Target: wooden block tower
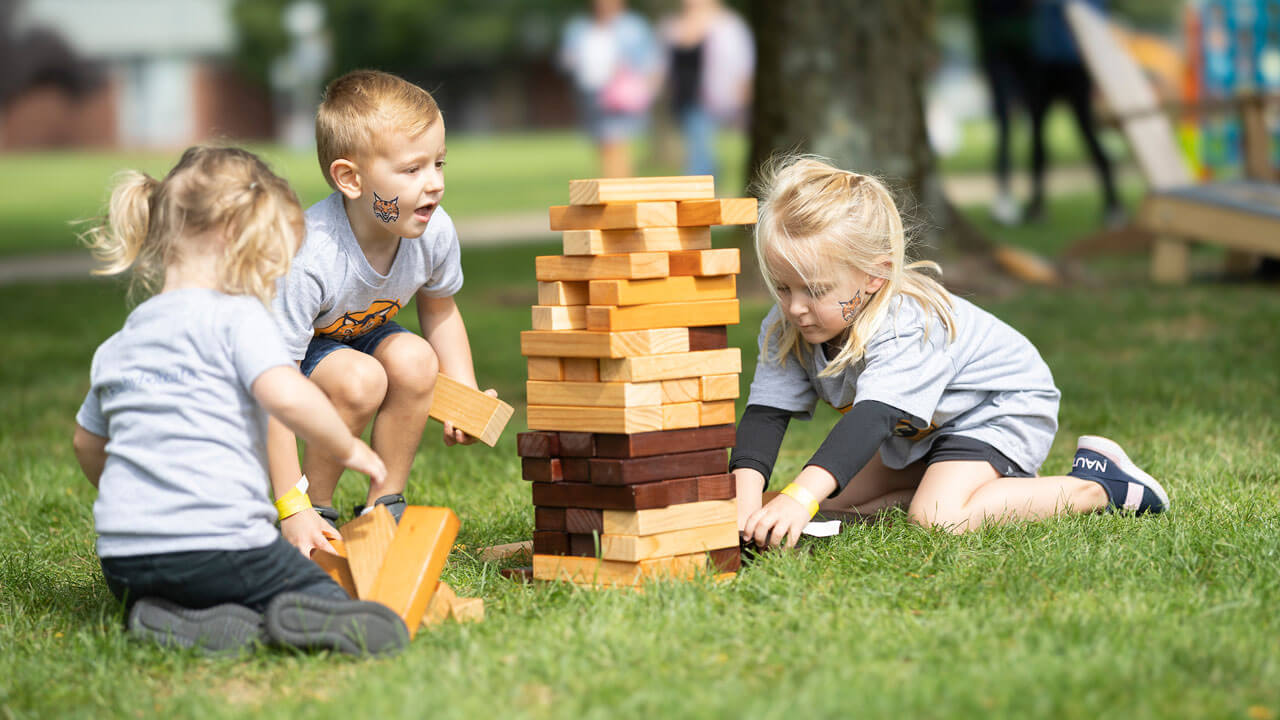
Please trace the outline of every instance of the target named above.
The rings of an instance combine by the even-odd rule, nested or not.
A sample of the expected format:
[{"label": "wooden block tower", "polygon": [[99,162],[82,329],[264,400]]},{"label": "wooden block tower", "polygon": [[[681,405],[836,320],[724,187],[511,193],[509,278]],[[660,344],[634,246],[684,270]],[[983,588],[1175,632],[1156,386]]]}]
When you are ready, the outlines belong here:
[{"label": "wooden block tower", "polygon": [[522,354],[528,358],[528,423],[530,431],[517,436],[524,479],[532,481],[535,510],[533,577],[592,586],[630,586],[654,576],[687,577],[701,571],[734,573],[739,565],[735,486],[727,468],[727,449],[733,445],[740,351],[727,345],[727,326],[740,321],[735,279],[741,266],[737,248],[712,249],[710,225],[751,224],[757,219],[755,198],[716,199],[711,176],[577,180],[570,183],[570,205],[550,208],[550,229],[563,231],[563,255],[537,257],[538,303],[532,309],[532,330],[521,333]]}]

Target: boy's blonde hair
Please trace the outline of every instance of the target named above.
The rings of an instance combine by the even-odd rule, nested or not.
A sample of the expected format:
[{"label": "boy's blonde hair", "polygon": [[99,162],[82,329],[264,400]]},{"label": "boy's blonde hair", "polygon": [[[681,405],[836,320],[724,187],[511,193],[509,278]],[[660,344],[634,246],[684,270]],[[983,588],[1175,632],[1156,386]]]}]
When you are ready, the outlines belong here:
[{"label": "boy's blonde hair", "polygon": [[[922,268],[942,273],[936,262],[906,262],[906,235],[901,216],[890,193],[879,179],[838,169],[821,157],[798,155],[776,157],[762,173],[759,214],[755,232],[755,243],[760,269],[775,301],[780,302],[773,263],[787,263],[812,288],[811,278],[820,275],[830,278],[821,268],[855,268],[869,275],[886,279],[884,285],[869,298],[851,325],[847,341],[819,376],[826,377],[840,373],[864,356],[867,341],[877,332],[888,311],[890,301],[900,293],[916,298],[928,314],[936,314],[953,341],[956,331],[949,295],[937,280],[921,272]],[[777,356],[766,360],[779,363],[791,352],[801,359],[808,346],[784,314],[766,333],[781,333]]]},{"label": "boy's blonde hair", "polygon": [[316,137],[318,158],[324,177],[331,187],[337,189],[329,170],[334,160],[342,158],[350,159],[363,158],[382,149],[380,138],[391,132],[400,132],[416,138],[439,120],[441,114],[437,103],[427,91],[395,75],[375,70],[354,70],[332,81],[326,88],[316,116]]},{"label": "boy's blonde hair", "polygon": [[211,234],[226,243],[217,267],[218,289],[224,293],[252,295],[268,305],[275,291],[275,281],[287,272],[305,230],[302,210],[294,191],[256,156],[242,149],[198,146],[187,149],[162,182],[136,170],[120,173],[110,197],[107,217],[80,237],[104,266],[93,273],[111,275],[134,269],[130,293],[153,293],[163,284],[166,267],[181,257],[186,241]]}]

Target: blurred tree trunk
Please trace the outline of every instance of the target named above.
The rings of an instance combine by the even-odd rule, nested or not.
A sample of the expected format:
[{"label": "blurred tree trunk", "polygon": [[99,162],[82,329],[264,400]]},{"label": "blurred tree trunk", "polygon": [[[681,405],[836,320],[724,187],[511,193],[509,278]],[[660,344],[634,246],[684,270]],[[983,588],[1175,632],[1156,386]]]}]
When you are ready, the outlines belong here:
[{"label": "blurred tree trunk", "polygon": [[936,0],[751,0],[751,19],[758,51],[749,176],[755,178],[761,164],[776,152],[810,152],[830,158],[839,167],[881,176],[894,193],[917,242],[916,255],[937,258],[943,253],[988,251],[988,240],[953,210],[944,195],[936,158],[928,142],[923,97],[926,81],[937,58],[933,36]]}]

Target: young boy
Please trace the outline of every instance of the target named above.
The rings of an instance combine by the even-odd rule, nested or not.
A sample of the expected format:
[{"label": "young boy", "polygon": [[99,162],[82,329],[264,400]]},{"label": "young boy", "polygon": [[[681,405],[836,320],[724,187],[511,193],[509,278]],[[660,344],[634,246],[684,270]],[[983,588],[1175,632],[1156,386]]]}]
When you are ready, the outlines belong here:
[{"label": "young boy", "polygon": [[[402,79],[383,72],[358,70],[336,79],[327,87],[317,115],[316,129],[319,164],[334,192],[306,211],[306,239],[277,293],[274,310],[287,346],[303,372],[325,392],[356,436],[373,420],[371,444],[388,466],[384,495],[367,497],[367,505],[384,504],[398,520],[405,506],[403,491],[426,424],[438,372],[476,388],[470,347],[464,323],[453,297],[463,283],[456,229],[439,204],[444,191],[445,127],[438,107],[429,93]],[[325,521],[336,528],[338,513],[332,499],[343,465],[309,446],[299,467],[294,438],[283,425],[272,423],[269,444],[272,478],[297,478],[301,471],[309,481],[309,496],[317,512],[301,512],[282,521],[282,534],[306,555],[314,547],[328,548]],[[423,336],[407,331],[392,319],[415,296]],[[444,444],[470,443],[475,440],[445,423]]]}]

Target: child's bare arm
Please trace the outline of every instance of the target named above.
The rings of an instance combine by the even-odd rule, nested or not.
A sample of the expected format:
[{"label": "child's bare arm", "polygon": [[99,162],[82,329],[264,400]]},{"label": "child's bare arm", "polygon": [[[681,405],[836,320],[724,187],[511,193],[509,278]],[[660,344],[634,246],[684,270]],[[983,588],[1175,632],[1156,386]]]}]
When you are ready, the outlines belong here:
[{"label": "child's bare arm", "polygon": [[[440,366],[440,372],[473,388],[478,389],[470,346],[465,324],[455,302],[452,297],[438,298],[419,293],[417,297],[419,318],[424,337],[436,353]],[[473,443],[477,439],[453,427],[452,423],[445,422],[444,439],[446,445]],[[496,390],[488,389],[485,393],[497,398]]]},{"label": "child's bare arm", "polygon": [[108,439],[90,432],[77,423],[73,436],[73,445],[75,454],[85,476],[96,489],[99,484],[99,480],[104,467],[107,456],[105,449]]}]

